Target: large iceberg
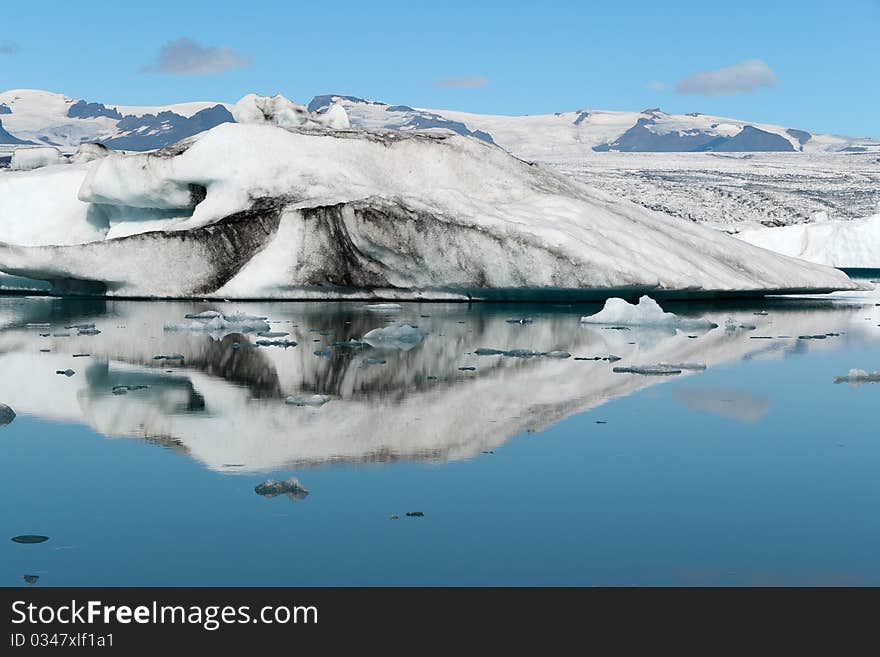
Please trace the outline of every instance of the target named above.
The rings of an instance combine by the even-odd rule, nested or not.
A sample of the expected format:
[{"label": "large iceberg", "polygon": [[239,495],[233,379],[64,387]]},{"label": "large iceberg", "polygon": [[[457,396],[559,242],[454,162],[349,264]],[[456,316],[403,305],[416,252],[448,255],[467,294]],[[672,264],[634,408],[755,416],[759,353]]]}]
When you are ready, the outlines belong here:
[{"label": "large iceberg", "polygon": [[234,110],[241,123],[226,123],[155,153],[110,154],[100,159],[0,174],[0,272],[51,283],[53,292],[135,297],[441,299],[599,298],[650,293],[653,297],[729,295],[829,291],[856,287],[842,272],[762,250],[718,232],[638,207],[516,158],[492,144],[451,133],[345,129],[341,115],[315,115],[282,98],[245,97]]}]

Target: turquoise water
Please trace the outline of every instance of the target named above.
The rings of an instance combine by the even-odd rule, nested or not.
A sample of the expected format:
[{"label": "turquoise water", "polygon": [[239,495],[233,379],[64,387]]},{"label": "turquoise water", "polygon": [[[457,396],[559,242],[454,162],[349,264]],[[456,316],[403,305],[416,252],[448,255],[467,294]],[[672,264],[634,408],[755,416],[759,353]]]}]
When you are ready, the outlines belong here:
[{"label": "turquoise water", "polygon": [[[834,383],[851,368],[880,371],[880,299],[873,293],[819,299],[771,300],[750,305],[667,306],[668,311],[710,318],[721,326],[698,333],[582,325],[578,319],[600,307],[403,304],[399,310],[370,311],[361,304],[280,303],[227,304],[0,298],[0,399],[18,414],[0,433],[0,527],[0,585],[25,587],[24,575],[38,575],[35,586],[94,585],[617,585],[880,584],[880,432],[876,431],[880,384]],[[262,316],[297,347],[251,346],[261,338],[253,333],[168,331],[188,314],[212,309]],[[425,339],[397,348],[331,346],[382,326],[417,324]],[[707,369],[666,376],[620,374],[613,367],[661,363],[704,363]],[[571,358],[475,356],[478,347],[570,352]],[[259,496],[256,485],[295,477],[308,494]],[[321,407],[289,405],[284,398],[317,394],[331,398]],[[49,536],[42,544],[20,544],[8,539],[25,533]],[[86,336],[64,326],[93,323],[101,334]],[[574,359],[614,355],[621,361]],[[155,360],[156,355],[178,355],[184,360]]]}]

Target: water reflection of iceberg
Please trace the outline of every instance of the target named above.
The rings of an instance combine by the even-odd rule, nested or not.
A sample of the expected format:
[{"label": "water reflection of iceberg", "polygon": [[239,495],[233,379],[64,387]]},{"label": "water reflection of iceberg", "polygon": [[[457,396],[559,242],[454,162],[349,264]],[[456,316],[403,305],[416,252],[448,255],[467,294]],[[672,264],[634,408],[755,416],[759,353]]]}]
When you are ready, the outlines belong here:
[{"label": "water reflection of iceberg", "polygon": [[[633,329],[624,331],[579,324],[583,308],[530,309],[531,324],[509,323],[510,309],[488,305],[408,305],[393,313],[370,312],[358,304],[324,303],[222,304],[235,311],[268,316],[273,331],[286,332],[300,344],[295,348],[255,347],[256,335],[164,332],[163,324],[212,307],[195,303],[102,301],[97,305],[65,299],[0,299],[0,399],[20,413],[60,421],[86,423],[107,436],[139,437],[186,452],[212,469],[242,472],[333,462],[462,459],[494,448],[523,431],[542,429],[568,416],[664,381],[653,378],[612,372],[613,365],[700,362],[710,367],[741,359],[782,357],[796,350],[828,349],[878,338],[863,306],[788,302],[772,305],[768,316],[755,316],[750,309],[703,309],[699,312],[723,327],[700,334]],[[417,325],[426,337],[410,349],[380,351],[359,342],[371,329],[400,324]],[[566,351],[577,357],[618,355],[619,363],[543,357],[523,358],[473,353],[480,346],[501,350]],[[101,335],[60,337],[33,324],[65,325],[95,322]],[[285,405],[286,397],[327,394],[332,400],[320,407]],[[724,331],[728,316],[756,325],[755,330]],[[798,341],[798,334],[840,333],[829,340]],[[386,364],[364,367],[362,359],[379,354]],[[77,372],[70,380],[53,374],[69,367]],[[155,359],[161,354],[181,354],[182,360]],[[329,359],[313,354],[330,346]],[[112,394],[119,386],[128,386],[128,394]]]}]

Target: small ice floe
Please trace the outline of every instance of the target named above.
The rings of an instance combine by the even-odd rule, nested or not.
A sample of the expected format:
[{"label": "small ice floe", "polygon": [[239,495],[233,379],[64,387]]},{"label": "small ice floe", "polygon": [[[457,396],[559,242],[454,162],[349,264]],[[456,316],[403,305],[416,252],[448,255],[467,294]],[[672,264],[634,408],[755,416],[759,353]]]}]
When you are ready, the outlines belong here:
[{"label": "small ice floe", "polygon": [[36,584],[39,579],[39,575],[26,574],[23,575],[23,579],[28,585],[32,585]]},{"label": "small ice floe", "polygon": [[835,384],[844,383],[858,385],[866,383],[876,383],[880,382],[880,372],[870,372],[860,369],[851,369],[846,376],[836,376],[834,380]]},{"label": "small ice floe", "polygon": [[93,323],[89,323],[87,324],[77,324],[65,326],[65,329],[72,330],[84,330],[95,329],[96,325]]},{"label": "small ice floe", "polygon": [[88,353],[75,353],[71,355],[73,356],[71,357],[76,358],[89,357],[92,355]]},{"label": "small ice floe", "polygon": [[524,325],[533,323],[533,319],[529,318],[510,318],[505,320],[508,324],[517,324]]},{"label": "small ice floe", "polygon": [[425,335],[419,328],[406,324],[378,328],[371,330],[363,336],[362,340],[372,346],[377,348],[390,349],[409,350],[421,343],[425,339]]},{"label": "small ice floe", "polygon": [[233,342],[231,346],[233,350],[244,349],[255,348],[258,346],[255,344],[247,343]]},{"label": "small ice floe", "polygon": [[278,331],[262,331],[257,333],[258,337],[269,338],[280,338],[288,336],[290,332]]},{"label": "small ice floe", "polygon": [[489,348],[477,348],[473,353],[478,356],[499,355],[517,358],[526,358],[543,357],[561,359],[565,359],[571,357],[571,353],[561,350],[557,350],[546,352],[541,352],[532,350],[522,349],[501,350]]},{"label": "small ice floe", "polygon": [[633,305],[620,298],[608,298],[602,310],[595,314],[581,318],[581,323],[588,324],[604,324],[624,327],[629,326],[656,327],[688,330],[713,329],[718,325],[704,318],[684,318],[668,312],[663,311],[657,302],[645,294],[639,300],[637,304]]},{"label": "small ice floe", "polygon": [[321,350],[316,350],[312,353],[316,356],[330,359],[332,352],[330,347],[326,347]]},{"label": "small ice floe", "polygon": [[185,360],[185,355],[178,353],[174,353],[166,355],[164,354],[155,355],[152,360],[173,361],[181,361]]},{"label": "small ice floe", "polygon": [[301,396],[290,396],[285,399],[285,403],[289,405],[304,407],[302,406],[318,407],[322,406],[331,400],[330,396],[322,394],[313,394],[315,395]]},{"label": "small ice floe", "polygon": [[752,313],[757,316],[767,316],[769,313],[767,311],[763,310],[759,311]]},{"label": "small ice floe", "polygon": [[49,536],[37,535],[19,535],[11,538],[12,541],[17,543],[24,544],[34,544],[41,543],[45,542],[49,540]]},{"label": "small ice floe", "polygon": [[200,313],[190,313],[185,315],[184,318],[193,320],[206,321],[213,319],[222,317],[221,313],[217,311],[204,311]]},{"label": "small ice floe", "polygon": [[264,497],[273,498],[280,495],[286,495],[293,501],[301,500],[309,494],[302,484],[294,476],[285,481],[281,481],[270,479],[257,485],[254,489],[257,494]]},{"label": "small ice floe", "polygon": [[56,370],[56,374],[61,375],[63,375],[67,377],[71,377],[76,373],[71,369],[67,369],[65,370]]},{"label": "small ice floe", "polygon": [[614,367],[612,371],[615,373],[627,373],[643,375],[657,375],[661,376],[668,375],[676,375],[681,374],[683,370],[680,368],[663,364],[655,364],[657,365],[634,366],[622,366]]},{"label": "small ice floe", "polygon": [[798,339],[803,340],[822,340],[826,339],[830,337],[837,337],[841,334],[837,333],[827,333],[825,334],[801,335],[798,336]]},{"label": "small ice floe", "polygon": [[53,333],[52,336],[57,338],[60,337],[70,337],[71,334],[69,333]]},{"label": "small ice floe", "polygon": [[681,363],[660,363],[659,365],[681,370],[696,371],[703,371],[707,369],[707,365],[705,363],[695,362],[685,362]]},{"label": "small ice floe", "polygon": [[757,329],[757,326],[753,324],[740,322],[732,318],[728,318],[725,322],[725,331],[728,333],[735,333],[738,329],[748,331]]},{"label": "small ice floe", "polygon": [[188,322],[180,323],[166,323],[163,329],[167,332],[206,332],[210,333],[223,332],[254,333],[266,332],[270,331],[270,327],[265,316],[255,316],[244,314],[236,314],[226,315],[212,311],[202,313],[186,315]]},{"label": "small ice floe", "polygon": [[27,323],[25,328],[50,328],[52,324],[48,323]]},{"label": "small ice floe", "polygon": [[89,328],[87,329],[82,329],[78,330],[77,335],[80,336],[93,336],[101,334],[100,330],[93,328]]},{"label": "small ice floe", "polygon": [[400,304],[392,303],[378,303],[374,304],[369,304],[364,306],[363,308],[371,312],[396,312],[402,310],[402,306]]},{"label": "small ice floe", "polygon": [[406,512],[405,516],[410,517],[423,517],[425,516],[424,512],[420,511],[414,511],[410,512]]},{"label": "small ice floe", "polygon": [[296,341],[286,340],[257,340],[255,345],[262,347],[280,347],[285,349],[297,346],[298,343]]},{"label": "small ice floe", "polygon": [[145,385],[118,385],[113,387],[111,392],[115,395],[124,395],[131,391],[135,391],[143,389],[147,389],[151,386]]},{"label": "small ice floe", "polygon": [[476,367],[470,366],[463,366],[458,368],[459,371],[476,371]]},{"label": "small ice floe", "polygon": [[384,359],[372,357],[366,357],[361,360],[362,365],[366,366],[375,365],[384,365],[387,361]]},{"label": "small ice floe", "polygon": [[9,424],[15,419],[16,415],[12,408],[5,404],[0,403],[0,427],[5,426]]}]

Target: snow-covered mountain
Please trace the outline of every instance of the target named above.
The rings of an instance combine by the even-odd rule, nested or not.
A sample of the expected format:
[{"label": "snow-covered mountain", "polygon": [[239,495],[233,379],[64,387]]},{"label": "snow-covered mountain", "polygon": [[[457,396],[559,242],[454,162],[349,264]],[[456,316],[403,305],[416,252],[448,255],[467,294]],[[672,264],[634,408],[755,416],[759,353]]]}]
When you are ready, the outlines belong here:
[{"label": "snow-covered mountain", "polygon": [[581,157],[598,152],[851,152],[880,151],[880,139],[854,138],[812,133],[805,130],[701,114],[668,114],[657,108],[636,112],[595,110],[591,109],[542,115],[510,116],[473,114],[455,111],[420,109],[402,105],[392,105],[350,96],[326,95],[315,97],[309,105],[310,111],[319,111],[333,103],[340,104],[345,108],[353,125],[357,127],[407,129],[445,128],[461,134],[473,136],[498,145],[524,159],[542,161]]},{"label": "snow-covered mountain", "polygon": [[12,90],[0,93],[0,146],[39,145],[57,146],[64,150],[74,150],[80,143],[98,141],[114,149],[143,151],[162,147],[226,122],[234,121],[226,104],[211,102],[196,102],[154,107],[141,107],[110,105],[71,98],[57,93],[35,90]]},{"label": "snow-covered mountain", "polygon": [[[880,140],[817,134],[805,130],[701,114],[668,114],[657,108],[633,112],[588,109],[544,115],[510,116],[473,114],[457,111],[422,109],[341,95],[320,95],[309,102],[309,112],[320,112],[335,103],[344,106],[354,127],[408,130],[443,128],[494,143],[523,159],[541,161],[580,158],[598,152],[853,152],[880,151]],[[27,143],[74,148],[83,141],[98,141],[115,149],[144,150],[159,148],[232,119],[229,103],[195,102],[153,107],[122,106],[72,98],[60,94],[35,90],[13,90],[0,93],[0,145],[13,146]]]}]

